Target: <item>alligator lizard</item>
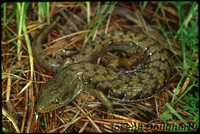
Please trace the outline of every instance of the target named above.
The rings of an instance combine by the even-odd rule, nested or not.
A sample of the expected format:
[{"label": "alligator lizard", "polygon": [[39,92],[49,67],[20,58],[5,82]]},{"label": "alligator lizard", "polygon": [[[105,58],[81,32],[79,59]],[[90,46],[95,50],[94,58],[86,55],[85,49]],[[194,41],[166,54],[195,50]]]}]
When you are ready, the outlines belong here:
[{"label": "alligator lizard", "polygon": [[[158,42],[137,30],[124,32],[119,31],[111,32],[106,34],[98,35],[94,41],[89,41],[86,48],[81,53],[63,60],[58,60],[48,57],[43,51],[41,46],[42,42],[50,31],[56,26],[56,22],[53,22],[33,41],[32,46],[33,55],[39,65],[48,71],[52,71],[58,73],[45,84],[37,100],[36,111],[44,113],[54,110],[67,104],[73,100],[81,91],[86,92],[98,98],[106,106],[109,111],[114,112],[110,99],[112,99],[124,102],[135,102],[149,99],[163,91],[163,90],[170,78],[171,61],[167,53]],[[122,71],[117,72],[112,69],[104,67],[103,66],[91,63],[91,62],[110,50],[120,50],[125,51],[133,55],[138,54],[145,55],[141,59],[142,62],[138,63],[135,69],[131,71]]]}]

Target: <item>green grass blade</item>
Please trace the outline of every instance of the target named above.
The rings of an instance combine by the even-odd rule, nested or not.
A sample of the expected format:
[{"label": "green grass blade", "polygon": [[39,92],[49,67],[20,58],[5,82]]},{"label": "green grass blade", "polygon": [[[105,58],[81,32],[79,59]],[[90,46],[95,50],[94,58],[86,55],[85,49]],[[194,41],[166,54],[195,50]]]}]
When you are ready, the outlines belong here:
[{"label": "green grass blade", "polygon": [[177,110],[174,110],[172,106],[168,103],[166,103],[166,106],[169,108],[170,112],[177,116],[185,125],[189,125],[188,124],[176,111]]},{"label": "green grass blade", "polygon": [[[97,23],[95,27],[93,27],[93,28],[89,34],[86,40],[87,41],[90,37],[96,30],[104,20],[110,12],[110,11],[114,9],[114,5],[115,6],[117,2],[114,2],[113,5],[111,5],[110,9],[108,11],[102,18],[101,20],[101,16],[97,19]],[[108,5],[105,5],[102,11],[103,12],[104,12]]]}]

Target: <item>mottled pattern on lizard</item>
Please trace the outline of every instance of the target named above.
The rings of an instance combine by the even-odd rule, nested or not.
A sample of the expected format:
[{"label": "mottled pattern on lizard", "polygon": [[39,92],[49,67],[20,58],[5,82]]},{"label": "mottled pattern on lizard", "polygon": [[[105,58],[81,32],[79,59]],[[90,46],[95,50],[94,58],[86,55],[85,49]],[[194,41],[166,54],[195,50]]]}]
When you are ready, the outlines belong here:
[{"label": "mottled pattern on lizard", "polygon": [[[117,31],[110,32],[106,34],[98,35],[94,41],[89,41],[86,48],[80,53],[64,60],[57,60],[50,58],[44,54],[41,46],[42,42],[48,33],[52,30],[56,23],[54,22],[38,36],[38,38],[33,41],[32,45],[33,51],[33,55],[40,66],[45,69],[57,73],[54,77],[47,82],[40,93],[40,96],[37,101],[36,109],[38,112],[45,113],[63,106],[67,104],[71,101],[82,91],[87,92],[97,97],[104,104],[105,104],[109,111],[113,112],[113,108],[109,98],[120,101],[127,102],[134,102],[146,100],[151,98],[155,95],[160,93],[163,90],[170,78],[171,62],[167,53],[160,45],[157,41],[144,34],[139,30],[129,31],[125,32]],[[120,50],[128,52],[133,55],[137,53],[144,54],[142,62],[138,64],[136,68],[132,71],[116,72],[112,69],[107,68],[96,64],[90,63],[107,52],[112,50]]]}]

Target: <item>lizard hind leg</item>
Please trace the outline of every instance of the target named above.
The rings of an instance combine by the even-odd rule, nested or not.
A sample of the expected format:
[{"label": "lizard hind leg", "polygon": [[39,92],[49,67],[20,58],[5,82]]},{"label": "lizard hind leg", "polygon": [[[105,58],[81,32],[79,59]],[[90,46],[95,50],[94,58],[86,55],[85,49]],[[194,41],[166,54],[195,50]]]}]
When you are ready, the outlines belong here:
[{"label": "lizard hind leg", "polygon": [[124,66],[129,67],[134,64],[136,64],[143,61],[145,56],[144,55],[143,53],[135,53],[129,58],[117,58],[109,61],[108,65],[107,66],[107,67],[112,68],[114,68],[120,66]]}]

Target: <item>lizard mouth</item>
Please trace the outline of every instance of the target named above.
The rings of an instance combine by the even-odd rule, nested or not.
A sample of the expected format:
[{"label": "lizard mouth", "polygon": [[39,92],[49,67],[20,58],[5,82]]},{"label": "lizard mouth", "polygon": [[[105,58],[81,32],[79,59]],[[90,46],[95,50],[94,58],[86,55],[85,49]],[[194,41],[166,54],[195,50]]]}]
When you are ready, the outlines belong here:
[{"label": "lizard mouth", "polygon": [[38,103],[36,105],[36,112],[42,113],[46,113],[54,110],[60,107],[62,106],[59,106],[55,105],[43,106]]}]

